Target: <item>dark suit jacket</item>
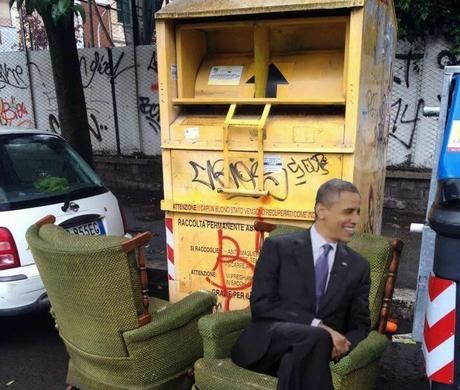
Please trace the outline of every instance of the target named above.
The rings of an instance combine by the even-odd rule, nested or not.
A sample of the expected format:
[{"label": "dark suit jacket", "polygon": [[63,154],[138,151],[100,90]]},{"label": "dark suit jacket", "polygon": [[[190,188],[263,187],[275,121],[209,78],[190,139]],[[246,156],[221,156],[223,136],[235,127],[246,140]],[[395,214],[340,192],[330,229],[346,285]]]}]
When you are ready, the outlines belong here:
[{"label": "dark suit jacket", "polygon": [[368,299],[370,284],[370,264],[360,255],[343,244],[339,243],[326,292],[316,314],[316,305],[313,254],[309,229],[302,232],[271,237],[265,240],[254,274],[250,304],[253,322],[243,332],[232,350],[232,360],[244,368],[260,360],[270,344],[272,330],[281,321],[310,325],[314,318],[319,318],[327,325],[346,336],[354,346],[368,335],[370,328],[370,315],[368,305]]}]

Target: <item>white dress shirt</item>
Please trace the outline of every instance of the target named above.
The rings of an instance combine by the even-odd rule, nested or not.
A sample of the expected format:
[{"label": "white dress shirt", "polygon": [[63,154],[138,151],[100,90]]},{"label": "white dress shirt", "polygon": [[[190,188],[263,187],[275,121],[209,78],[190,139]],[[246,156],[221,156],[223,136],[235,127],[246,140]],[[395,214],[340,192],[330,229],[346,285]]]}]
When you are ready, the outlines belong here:
[{"label": "white dress shirt", "polygon": [[[331,269],[332,269],[337,248],[337,242],[328,242],[317,230],[314,223],[310,230],[310,232],[312,247],[314,266],[316,265],[317,260],[324,250],[323,245],[328,244],[332,247],[328,254],[328,274],[325,288],[327,292],[328,283],[330,278]],[[313,318],[311,325],[313,326],[317,326],[321,323],[321,319]]]}]

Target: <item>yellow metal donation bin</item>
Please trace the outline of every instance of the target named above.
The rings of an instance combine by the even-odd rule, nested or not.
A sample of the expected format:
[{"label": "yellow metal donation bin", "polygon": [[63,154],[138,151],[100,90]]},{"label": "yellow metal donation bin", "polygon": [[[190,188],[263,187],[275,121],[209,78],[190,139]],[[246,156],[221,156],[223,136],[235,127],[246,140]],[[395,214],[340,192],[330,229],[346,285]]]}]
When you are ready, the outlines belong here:
[{"label": "yellow metal donation bin", "polygon": [[387,142],[388,138],[391,71],[395,48],[396,24],[392,0],[218,0],[174,0],[156,14],[157,47],[164,192],[162,208],[166,213],[167,248],[170,300],[175,301],[196,290],[207,289],[217,293],[222,310],[246,307],[251,289],[251,282],[259,247],[259,237],[252,227],[255,220],[310,226],[314,218],[314,200],[318,187],[330,178],[340,178],[354,182],[362,194],[361,230],[380,233]]}]

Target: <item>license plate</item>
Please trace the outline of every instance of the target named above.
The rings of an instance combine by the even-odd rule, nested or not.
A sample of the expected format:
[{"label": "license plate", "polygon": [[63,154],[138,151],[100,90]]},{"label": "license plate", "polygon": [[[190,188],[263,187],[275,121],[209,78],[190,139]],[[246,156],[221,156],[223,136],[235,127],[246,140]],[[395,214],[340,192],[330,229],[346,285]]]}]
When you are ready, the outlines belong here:
[{"label": "license plate", "polygon": [[105,230],[103,224],[101,220],[98,220],[91,222],[72,227],[66,229],[68,232],[79,235],[106,235]]}]

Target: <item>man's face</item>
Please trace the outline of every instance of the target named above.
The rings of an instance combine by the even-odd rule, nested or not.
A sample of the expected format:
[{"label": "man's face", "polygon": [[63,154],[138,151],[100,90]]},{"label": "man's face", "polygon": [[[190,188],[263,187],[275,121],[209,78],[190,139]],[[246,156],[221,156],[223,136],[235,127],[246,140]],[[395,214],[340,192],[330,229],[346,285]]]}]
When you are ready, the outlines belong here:
[{"label": "man's face", "polygon": [[341,241],[346,242],[350,241],[354,232],[355,228],[359,222],[360,204],[360,194],[344,191],[332,202],[328,205],[320,203],[317,206],[317,217],[316,224],[320,233],[324,236],[324,238],[331,242]]}]

